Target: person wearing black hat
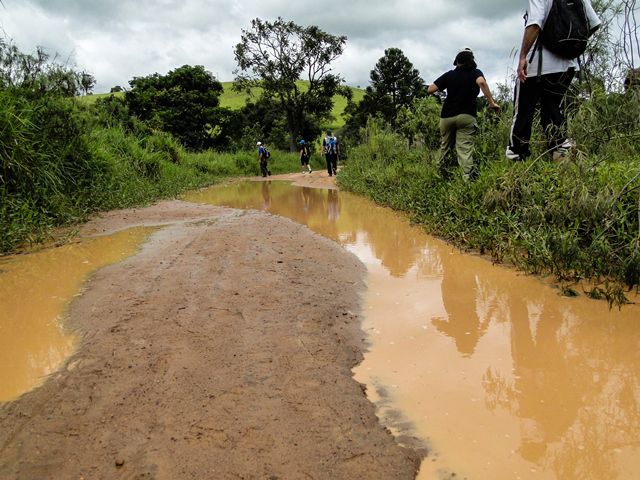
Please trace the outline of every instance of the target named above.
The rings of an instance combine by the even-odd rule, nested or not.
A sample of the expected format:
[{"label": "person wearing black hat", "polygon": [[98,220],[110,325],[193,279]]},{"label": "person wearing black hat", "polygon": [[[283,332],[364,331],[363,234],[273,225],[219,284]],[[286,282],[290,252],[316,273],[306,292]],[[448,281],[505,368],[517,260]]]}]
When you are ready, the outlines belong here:
[{"label": "person wearing black hat", "polygon": [[322,151],[325,156],[327,166],[327,170],[330,177],[333,175],[337,174],[337,166],[338,160],[340,153],[340,148],[339,143],[336,137],[332,135],[332,132],[329,128],[326,132],[326,136],[323,140],[322,147]]},{"label": "person wearing black hat", "polygon": [[458,163],[462,169],[464,181],[472,180],[475,174],[475,167],[473,157],[474,136],[477,129],[477,97],[481,89],[487,101],[490,109],[500,112],[500,107],[493,98],[488,85],[481,70],[477,68],[473,53],[470,48],[464,48],[456,56],[454,62],[455,69],[444,73],[428,87],[428,94],[446,90],[447,94],[441,112],[440,126],[441,138],[441,147],[438,159],[438,164],[441,169],[445,167],[445,163],[455,147]]}]

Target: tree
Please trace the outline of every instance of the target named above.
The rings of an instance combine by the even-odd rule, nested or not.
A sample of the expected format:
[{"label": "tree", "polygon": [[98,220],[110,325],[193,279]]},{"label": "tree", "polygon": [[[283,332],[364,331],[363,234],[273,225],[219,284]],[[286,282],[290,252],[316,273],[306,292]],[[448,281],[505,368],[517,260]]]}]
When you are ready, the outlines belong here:
[{"label": "tree", "polygon": [[84,71],[78,74],[78,83],[81,89],[86,96],[90,91],[92,91],[96,83],[96,80],[94,76]]},{"label": "tree", "polygon": [[390,101],[393,123],[400,107],[406,107],[412,104],[414,99],[426,95],[424,82],[420,77],[419,71],[415,69],[413,65],[400,49],[396,48],[390,48],[385,50],[385,54],[379,60],[370,74],[371,84],[374,93],[379,97],[384,98]]},{"label": "tree", "polygon": [[365,95],[358,105],[351,104],[347,111],[349,118],[345,129],[352,135],[357,136],[357,131],[366,125],[369,116],[380,116],[389,124],[396,126],[398,115],[401,109],[411,107],[416,99],[426,96],[426,87],[418,71],[399,48],[390,48],[385,50],[384,56],[379,59],[374,68],[370,73],[370,85],[366,89]]},{"label": "tree", "polygon": [[132,114],[164,131],[171,133],[188,148],[198,150],[212,146],[215,142],[211,133],[211,126],[216,124],[221,112],[219,108],[219,96],[223,89],[222,84],[202,66],[192,66],[186,65],[171,71],[165,75],[155,74],[144,77],[136,77],[129,82],[131,90],[125,93],[125,98]]},{"label": "tree", "polygon": [[[248,90],[259,85],[263,90],[263,96],[276,99],[284,115],[289,137],[289,146],[291,151],[296,150],[296,143],[302,126],[311,122],[316,124],[330,115],[333,95],[339,92],[341,76],[331,73],[330,64],[342,54],[346,40],[346,36],[335,36],[327,33],[314,26],[303,27],[279,17],[274,23],[253,19],[249,30],[242,30],[241,41],[235,46],[235,58],[239,67],[235,72],[235,90]],[[308,88],[304,88],[298,80],[306,79]]]},{"label": "tree", "polygon": [[52,58],[42,47],[38,47],[33,54],[24,54],[8,39],[0,38],[0,89],[19,89],[30,97],[37,98],[49,95],[71,97],[78,95],[81,90],[80,80],[81,74],[77,72],[67,63],[59,63],[57,55]]}]

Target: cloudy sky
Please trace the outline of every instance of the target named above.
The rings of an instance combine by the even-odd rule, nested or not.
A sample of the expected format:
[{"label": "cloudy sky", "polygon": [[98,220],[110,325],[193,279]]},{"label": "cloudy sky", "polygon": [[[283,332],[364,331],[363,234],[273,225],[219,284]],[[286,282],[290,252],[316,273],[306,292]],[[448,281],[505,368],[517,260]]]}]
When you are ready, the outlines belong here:
[{"label": "cloudy sky", "polygon": [[348,36],[345,52],[334,65],[334,70],[342,75],[349,85],[365,87],[369,80],[369,73],[386,48],[397,47],[404,52],[428,83],[449,68],[459,47],[469,46],[475,51],[477,62],[492,86],[509,78],[515,65],[514,56],[521,39],[526,0],[407,0],[391,1],[355,0],[339,2],[268,0],[28,0],[3,0],[0,9],[0,28],[23,52],[32,52],[36,46],[44,46],[49,53],[57,53],[63,58],[72,58],[76,66],[93,74],[97,78],[96,93],[105,92],[115,85],[127,86],[130,79],[156,72],[163,73],[185,64],[203,65],[222,81],[232,80],[235,66],[233,48],[240,40],[241,30],[249,28],[251,19],[273,20],[279,16],[302,25],[316,25],[329,33]]}]

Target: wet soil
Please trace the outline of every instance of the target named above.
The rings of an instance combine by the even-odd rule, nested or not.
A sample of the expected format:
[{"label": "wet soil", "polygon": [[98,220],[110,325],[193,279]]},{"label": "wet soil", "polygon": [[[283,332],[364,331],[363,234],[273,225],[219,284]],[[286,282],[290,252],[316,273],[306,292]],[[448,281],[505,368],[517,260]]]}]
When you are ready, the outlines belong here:
[{"label": "wet soil", "polygon": [[[84,235],[105,234],[134,226],[164,224],[134,257],[96,272],[69,309],[67,324],[83,336],[78,352],[40,387],[0,407],[0,479],[96,478],[159,479],[198,478],[278,478],[387,479],[414,478],[419,465],[419,453],[399,446],[390,432],[381,426],[361,384],[352,379],[352,367],[359,363],[366,348],[360,315],[365,269],[357,258],[333,242],[290,220],[256,211],[243,211],[171,201],[141,209],[112,212],[90,221],[82,230]],[[317,186],[331,184],[325,172],[296,177]]]}]

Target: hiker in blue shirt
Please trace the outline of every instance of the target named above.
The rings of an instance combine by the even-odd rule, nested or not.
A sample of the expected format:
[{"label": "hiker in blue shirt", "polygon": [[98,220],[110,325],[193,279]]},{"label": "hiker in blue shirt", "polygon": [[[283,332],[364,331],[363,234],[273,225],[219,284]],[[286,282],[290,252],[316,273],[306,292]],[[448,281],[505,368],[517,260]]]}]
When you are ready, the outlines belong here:
[{"label": "hiker in blue shirt", "polygon": [[262,176],[262,177],[266,177],[272,175],[268,168],[267,161],[270,156],[268,149],[262,145],[262,143],[258,141],[256,145],[258,146],[258,159]]},{"label": "hiker in blue shirt", "polygon": [[332,130],[326,130],[326,136],[323,140],[322,147],[322,151],[325,156],[327,166],[327,170],[330,177],[337,174],[337,166],[338,160],[340,153],[340,148],[339,143],[336,137],[332,135]]}]

